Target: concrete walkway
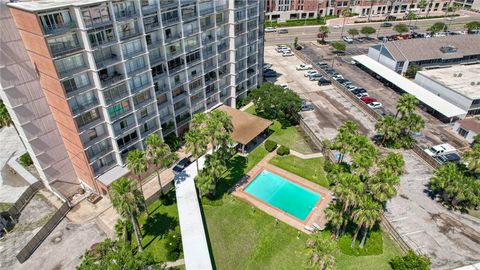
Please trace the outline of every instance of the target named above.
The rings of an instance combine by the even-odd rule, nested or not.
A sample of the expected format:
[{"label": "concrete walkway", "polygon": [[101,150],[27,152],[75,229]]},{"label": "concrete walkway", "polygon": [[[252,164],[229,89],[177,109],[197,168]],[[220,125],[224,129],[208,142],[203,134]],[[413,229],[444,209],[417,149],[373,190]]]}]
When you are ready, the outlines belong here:
[{"label": "concrete walkway", "polygon": [[183,259],[179,259],[179,260],[171,262],[165,262],[164,267],[167,268],[177,267],[185,264],[185,260]]},{"label": "concrete walkway", "polygon": [[[210,255],[205,232],[197,193],[195,185],[194,179],[197,174],[197,169],[195,161],[181,173],[175,176],[175,183],[177,203],[182,240],[183,249],[186,269],[191,270],[206,270],[213,269],[211,264]],[[200,169],[204,167],[205,155],[198,160]]]},{"label": "concrete walkway", "polygon": [[302,159],[309,159],[314,158],[323,157],[323,154],[319,152],[319,153],[304,154],[291,149],[290,150],[290,154],[291,154]]},{"label": "concrete walkway", "polygon": [[250,107],[254,105],[254,104],[255,103],[251,102],[249,103],[241,108],[240,107],[240,111],[244,111],[248,109]]}]

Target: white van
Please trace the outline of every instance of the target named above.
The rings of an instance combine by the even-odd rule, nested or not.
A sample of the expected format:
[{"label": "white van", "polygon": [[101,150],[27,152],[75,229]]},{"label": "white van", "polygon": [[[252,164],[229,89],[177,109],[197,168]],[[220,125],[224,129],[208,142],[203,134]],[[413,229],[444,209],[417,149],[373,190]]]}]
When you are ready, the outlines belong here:
[{"label": "white van", "polygon": [[425,152],[432,157],[436,157],[436,156],[448,154],[457,152],[456,151],[456,149],[454,147],[447,143],[443,144],[437,145],[435,145],[427,149],[424,149]]}]

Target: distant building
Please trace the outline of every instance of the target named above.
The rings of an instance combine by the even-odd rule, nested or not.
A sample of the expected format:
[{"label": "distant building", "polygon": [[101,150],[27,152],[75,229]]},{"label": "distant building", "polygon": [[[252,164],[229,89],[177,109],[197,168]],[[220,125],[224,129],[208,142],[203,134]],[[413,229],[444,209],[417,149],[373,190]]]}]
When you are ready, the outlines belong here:
[{"label": "distant building", "polygon": [[480,121],[479,121],[474,118],[468,118],[456,122],[453,127],[453,130],[463,137],[470,143],[472,143],[474,139],[474,137],[480,134]]},{"label": "distant building", "polygon": [[438,96],[447,100],[451,103],[463,109],[468,112],[468,115],[476,115],[480,114],[480,64],[475,65],[462,65],[445,68],[420,71],[416,74],[415,82]]},{"label": "distant building", "polygon": [[401,74],[405,73],[409,66],[413,64],[422,67],[436,67],[449,66],[455,64],[463,64],[480,63],[480,35],[454,35],[450,36],[430,38],[411,39],[387,42],[383,44],[377,44],[370,47],[368,53],[369,57],[379,62],[385,66]]},{"label": "distant building", "polygon": [[463,9],[471,10],[480,11],[480,0],[455,0],[455,3],[461,4]]},{"label": "distant building", "polygon": [[322,17],[336,15],[341,15],[343,10],[349,9],[351,12],[365,16],[369,15],[377,16],[390,14],[396,16],[402,15],[407,13],[411,10],[424,15],[428,8],[430,13],[445,11],[450,0],[437,0],[429,1],[429,7],[421,10],[418,6],[419,0],[406,0],[388,1],[384,0],[374,1],[373,5],[371,0],[358,0],[354,1],[342,0],[264,0],[265,4],[266,20],[287,20]]}]

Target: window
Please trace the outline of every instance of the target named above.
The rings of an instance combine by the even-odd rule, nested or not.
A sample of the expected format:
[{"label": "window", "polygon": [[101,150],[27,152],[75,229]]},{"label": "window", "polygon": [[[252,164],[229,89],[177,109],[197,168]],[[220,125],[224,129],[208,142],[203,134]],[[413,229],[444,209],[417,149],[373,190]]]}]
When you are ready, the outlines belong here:
[{"label": "window", "polygon": [[89,41],[91,46],[94,47],[107,43],[114,41],[115,39],[113,28],[109,27],[108,28],[104,28],[99,30],[94,30],[88,31],[88,35]]},{"label": "window", "polygon": [[148,116],[148,112],[147,108],[145,108],[141,110],[139,114],[140,114],[140,118],[142,118],[142,119]]},{"label": "window", "polygon": [[126,65],[127,72],[129,73],[142,69],[146,66],[145,63],[145,61],[143,57],[139,57],[137,58],[136,58],[127,62]]},{"label": "window", "polygon": [[189,87],[191,91],[197,89],[201,88],[203,84],[202,79],[198,79],[194,81],[189,84]]},{"label": "window", "polygon": [[128,91],[125,83],[120,85],[116,86],[103,92],[104,99],[106,103],[108,103],[113,102],[119,99],[124,97],[124,96],[128,95]]},{"label": "window", "polygon": [[138,138],[138,135],[136,130],[133,131],[133,132],[121,138],[116,141],[119,148],[123,148],[126,144],[127,145],[133,141]]},{"label": "window", "polygon": [[200,45],[198,36],[195,36],[191,38],[185,40],[185,49],[187,53],[192,50],[196,48]]},{"label": "window", "polygon": [[184,60],[181,57],[168,61],[168,67],[170,71],[174,70],[183,66],[184,64]]},{"label": "window", "polygon": [[83,8],[82,7],[81,13],[86,27],[90,27],[96,24],[105,23],[110,22],[110,12],[108,8],[108,4],[107,3],[103,3],[99,5]]},{"label": "window", "polygon": [[191,5],[193,6],[182,7],[182,17],[184,20],[195,17],[197,16],[197,12],[196,7],[195,5]]},{"label": "window", "polygon": [[122,45],[122,51],[126,58],[127,57],[128,57],[135,54],[140,52],[144,50],[143,49],[142,43],[140,39],[139,39],[123,44]]},{"label": "window", "polygon": [[87,73],[82,73],[84,74],[77,75],[73,78],[67,80],[63,82],[62,83],[66,93],[70,93],[71,92],[87,86],[90,85],[90,79]]},{"label": "window", "polygon": [[112,106],[108,108],[108,112],[111,119],[115,118],[122,115],[130,110],[130,104],[128,100],[125,100]]},{"label": "window", "polygon": [[95,110],[89,111],[85,113],[84,113],[76,118],[75,119],[76,122],[78,127],[81,127],[96,120],[100,118],[100,117],[96,108]]},{"label": "window", "polygon": [[67,34],[60,36],[54,37],[47,40],[50,50],[54,56],[59,55],[60,53],[69,51],[78,48],[80,44],[77,37],[76,33],[67,33]]},{"label": "window", "polygon": [[68,10],[64,10],[66,11],[62,11],[58,12],[58,11],[47,14],[40,15],[40,19],[42,23],[43,28],[47,34],[48,33],[49,33],[56,29],[59,29],[73,24],[73,23],[72,19]]},{"label": "window", "polygon": [[133,1],[129,2],[114,2],[114,11],[116,18],[130,17],[131,16],[135,15],[135,6]]},{"label": "window", "polygon": [[97,137],[97,131],[95,129],[91,129],[87,131],[87,133],[89,140],[92,140]]},{"label": "window", "polygon": [[166,70],[166,69],[164,64],[162,64],[152,67],[152,76],[155,77],[155,76],[163,74]]},{"label": "window", "polygon": [[150,91],[145,91],[133,97],[133,101],[135,105],[142,103],[146,101],[151,98]]},{"label": "window", "polygon": [[133,90],[138,89],[146,85],[150,84],[150,81],[148,77],[147,73],[143,73],[139,75],[134,77],[133,77],[129,80],[129,84],[132,91]]},{"label": "window", "polygon": [[200,60],[200,51],[198,50],[190,54],[186,55],[186,60],[187,64],[190,64],[198,60]]},{"label": "window", "polygon": [[78,54],[76,55],[75,55],[58,60],[55,61],[55,65],[57,69],[60,74],[64,74],[81,67],[85,66],[85,64],[84,59],[82,54]]}]

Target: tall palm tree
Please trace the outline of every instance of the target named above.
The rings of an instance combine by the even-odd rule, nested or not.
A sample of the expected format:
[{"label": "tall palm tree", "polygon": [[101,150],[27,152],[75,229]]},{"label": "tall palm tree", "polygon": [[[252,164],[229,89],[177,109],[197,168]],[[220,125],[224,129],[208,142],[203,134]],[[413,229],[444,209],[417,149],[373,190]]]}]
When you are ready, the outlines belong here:
[{"label": "tall palm tree", "polygon": [[397,191],[396,188],[400,181],[398,176],[390,169],[383,168],[378,171],[375,176],[368,178],[368,188],[373,197],[378,201],[382,203],[385,203],[396,195]]},{"label": "tall palm tree", "polygon": [[147,160],[155,165],[156,169],[157,177],[160,190],[160,194],[163,195],[163,191],[160,176],[160,170],[166,167],[171,166],[176,159],[176,154],[171,152],[170,148],[158,135],[154,133],[147,137],[145,141],[146,146],[147,146],[146,150],[146,154]]},{"label": "tall palm tree", "polygon": [[354,235],[352,240],[351,247],[353,248],[357,239],[358,234],[362,227],[364,227],[364,234],[362,240],[360,244],[360,248],[363,248],[365,241],[368,232],[380,218],[381,214],[381,210],[382,206],[377,202],[373,200],[370,196],[366,195],[361,199],[359,204],[357,208],[352,211],[352,217],[353,221],[357,224],[357,229]]},{"label": "tall palm tree", "polygon": [[341,37],[343,37],[344,30],[345,24],[347,17],[349,17],[351,13],[349,8],[342,10],[342,16],[344,17],[341,31]]},{"label": "tall palm tree", "polygon": [[216,110],[208,114],[207,121],[206,119],[207,132],[210,138],[210,142],[212,146],[213,151],[215,151],[218,145],[227,142],[228,139],[233,131],[233,125],[230,116],[226,113],[222,111]]},{"label": "tall palm tree", "polygon": [[1,99],[0,101],[0,128],[3,127],[7,127],[11,125],[13,123],[5,105]]},{"label": "tall palm tree", "polygon": [[402,115],[402,118],[407,116],[414,112],[415,108],[418,103],[418,101],[414,95],[406,93],[406,94],[401,95],[398,100],[396,106],[397,112],[395,116],[395,120],[397,118],[399,113]]},{"label": "tall palm tree", "polygon": [[468,164],[468,168],[474,173],[480,174],[480,144],[474,144],[471,149],[464,154],[464,159]]},{"label": "tall palm tree", "polygon": [[197,171],[197,175],[200,172],[199,167],[198,160],[202,155],[206,153],[207,149],[208,143],[204,130],[203,130],[196,128],[192,128],[186,133],[185,138],[185,145],[187,152],[191,153],[192,155],[195,159]]},{"label": "tall palm tree", "polygon": [[400,134],[400,127],[397,121],[390,115],[388,115],[378,120],[375,125],[375,129],[378,133],[383,135],[382,142],[381,140],[381,145],[385,145],[383,144],[388,140],[393,140],[397,138]]},{"label": "tall palm tree", "polygon": [[318,37],[322,38],[321,39],[322,44],[325,44],[325,38],[329,36],[328,35],[330,32],[330,28],[329,30],[328,26],[323,25],[319,27],[319,32]]},{"label": "tall palm tree", "polygon": [[335,257],[334,257],[337,247],[337,243],[328,238],[323,237],[321,234],[313,234],[306,242],[306,253],[308,258],[306,267],[309,269],[333,270],[335,265]]},{"label": "tall palm tree", "polygon": [[332,230],[335,236],[335,240],[337,240],[339,236],[341,227],[344,223],[346,218],[345,219],[345,215],[342,212],[342,208],[340,204],[330,204],[330,206],[326,209],[325,214],[326,219],[328,220],[332,228]]},{"label": "tall palm tree", "polygon": [[393,173],[398,176],[402,175],[404,170],[405,162],[402,155],[400,153],[390,152],[387,155],[380,159],[378,166],[380,170],[383,169],[387,169],[392,170]]},{"label": "tall palm tree", "polygon": [[142,241],[142,237],[140,229],[137,218],[138,214],[137,209],[142,209],[143,194],[138,189],[133,181],[125,177],[121,177],[121,178],[111,184],[110,191],[112,201],[112,205],[122,217],[130,219],[133,226],[137,241],[138,248],[140,252],[144,250],[141,241]]},{"label": "tall palm tree", "polygon": [[213,176],[208,170],[209,169],[204,169],[199,173],[195,179],[196,184],[200,192],[201,196],[210,196],[210,197],[214,196],[216,187],[216,182]]},{"label": "tall palm tree", "polygon": [[147,160],[144,152],[140,150],[136,149],[129,152],[128,151],[127,160],[127,165],[128,169],[134,173],[138,178],[138,183],[139,189],[141,192],[141,196],[143,201],[144,207],[146,213],[147,219],[150,217],[149,215],[147,206],[143,191],[143,188],[141,175],[146,172],[148,168],[147,165]]},{"label": "tall palm tree", "polygon": [[[350,211],[350,209],[358,204],[359,194],[362,194],[364,190],[364,184],[360,180],[358,176],[347,173],[341,173],[336,176],[338,181],[334,187],[333,191],[339,199],[339,200],[342,205],[342,214],[348,214]],[[344,219],[342,230],[342,235],[345,231],[348,223],[348,219]]]},{"label": "tall palm tree", "polygon": [[377,154],[377,151],[375,147],[366,147],[352,153],[352,171],[358,175],[363,179],[367,176],[370,168],[374,165]]},{"label": "tall palm tree", "polygon": [[221,159],[219,155],[216,154],[206,155],[205,165],[209,170],[210,173],[216,182],[221,178],[227,169],[225,165],[226,161]]},{"label": "tall palm tree", "polygon": [[409,137],[412,133],[421,131],[425,126],[425,121],[421,116],[414,113],[412,113],[404,117],[403,115],[400,124],[400,125],[405,134]]},{"label": "tall palm tree", "polygon": [[127,218],[119,218],[115,224],[115,235],[119,238],[123,238],[125,244],[129,243],[131,239],[131,232],[133,229],[133,225],[131,221]]}]

